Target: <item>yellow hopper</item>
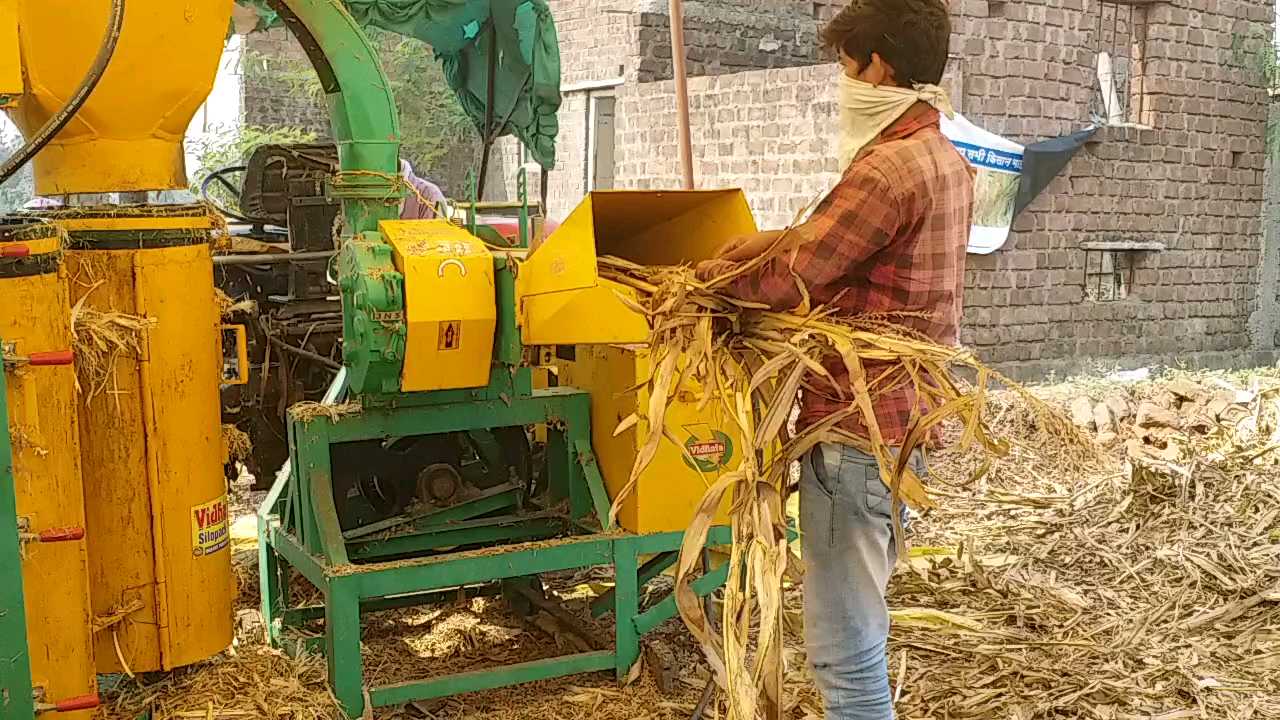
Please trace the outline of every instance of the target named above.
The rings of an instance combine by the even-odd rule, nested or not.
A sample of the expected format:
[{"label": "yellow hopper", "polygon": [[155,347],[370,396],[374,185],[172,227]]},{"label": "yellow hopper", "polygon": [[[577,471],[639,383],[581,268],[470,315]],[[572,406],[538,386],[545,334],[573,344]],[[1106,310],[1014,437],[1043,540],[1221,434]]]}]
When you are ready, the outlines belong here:
[{"label": "yellow hopper", "polygon": [[[619,422],[636,412],[643,418],[650,398],[645,383],[651,371],[648,321],[620,298],[635,299],[634,290],[598,276],[597,257],[608,255],[647,265],[679,265],[710,258],[728,239],[757,230],[752,215],[741,190],[676,192],[615,191],[591,193],[556,232],[520,266],[517,288],[523,341],[527,345],[561,345],[557,363],[559,383],[591,392],[593,445],[609,492],[615,496],[627,481],[638,450],[649,430],[644,420],[615,436]],[[663,444],[633,493],[622,506],[618,521],[624,529],[639,533],[681,531],[687,527],[708,483],[739,465],[743,445],[731,421],[715,401],[699,412],[700,387],[684,386],[667,413],[668,428],[684,445]]]}]

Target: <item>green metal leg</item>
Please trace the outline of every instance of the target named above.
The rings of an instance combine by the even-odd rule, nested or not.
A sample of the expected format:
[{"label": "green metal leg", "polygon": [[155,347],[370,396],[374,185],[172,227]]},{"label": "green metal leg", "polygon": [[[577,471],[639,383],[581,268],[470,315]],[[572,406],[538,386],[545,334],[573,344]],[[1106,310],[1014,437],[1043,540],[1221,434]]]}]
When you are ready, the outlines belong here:
[{"label": "green metal leg", "polygon": [[349,718],[359,718],[364,712],[363,670],[360,643],[360,618],[359,597],[356,587],[346,578],[332,578],[326,589],[325,643],[329,678],[333,693]]},{"label": "green metal leg", "polygon": [[575,442],[574,447],[575,464],[585,482],[593,509],[601,527],[605,530],[613,530],[613,524],[609,518],[612,505],[608,495],[592,448],[589,439],[580,439]]},{"label": "green metal leg", "polygon": [[282,510],[288,515],[289,493],[295,485],[288,474],[282,474],[275,481],[256,513],[257,526],[261,607],[268,642],[274,647],[279,647],[289,595],[289,567],[276,551],[270,539],[272,527],[278,523]]},{"label": "green metal leg", "polygon": [[[290,456],[290,471],[287,477],[278,477],[270,493],[283,495],[279,512],[282,526],[289,531],[305,546],[307,539],[307,521],[302,518],[303,507],[301,501],[298,473],[301,466],[300,457],[300,447],[298,437],[300,424],[292,421],[288,423],[288,433]],[[275,509],[265,501],[259,511],[260,517],[270,515]],[[283,485],[277,492],[277,486]]]},{"label": "green metal leg", "polygon": [[348,563],[345,539],[342,534],[333,495],[330,434],[331,422],[326,418],[317,418],[308,423],[294,422],[299,445],[298,464],[292,468],[293,474],[304,497],[304,503],[310,507],[311,512],[307,513],[314,521],[314,533],[304,545],[310,549],[320,551],[331,564],[340,565]]},{"label": "green metal leg", "polygon": [[537,595],[545,597],[543,585],[538,575],[524,577],[512,578],[502,581],[502,596],[504,601],[514,612],[525,617],[530,617],[536,614],[537,609],[528,598],[516,589],[521,587],[533,592]]},{"label": "green metal leg", "polygon": [[268,540],[268,528],[260,517],[258,538],[259,570],[259,580],[261,587],[262,612],[268,641],[273,647],[278,647],[283,628],[289,595],[288,574],[288,566],[283,563]]},{"label": "green metal leg", "polygon": [[5,423],[0,434],[0,577],[5,578],[0,584],[0,720],[31,720],[35,714],[22,582],[22,559],[17,518],[14,469],[8,422],[6,377],[0,364],[0,422]]},{"label": "green metal leg", "polygon": [[569,498],[572,461],[570,448],[565,429],[553,427],[548,427],[546,453],[546,475],[548,479],[549,495],[549,503],[554,504]]},{"label": "green metal leg", "polygon": [[582,395],[565,406],[565,436],[567,457],[565,470],[568,484],[568,494],[573,519],[580,519],[592,515],[596,516],[602,529],[609,529],[608,510],[610,503],[597,467],[590,436],[590,404],[588,396]]},{"label": "green metal leg", "polygon": [[624,539],[614,542],[615,587],[614,592],[616,672],[619,681],[624,680],[639,657],[640,653],[639,636],[635,629],[634,618],[639,612],[638,555],[633,544]]}]

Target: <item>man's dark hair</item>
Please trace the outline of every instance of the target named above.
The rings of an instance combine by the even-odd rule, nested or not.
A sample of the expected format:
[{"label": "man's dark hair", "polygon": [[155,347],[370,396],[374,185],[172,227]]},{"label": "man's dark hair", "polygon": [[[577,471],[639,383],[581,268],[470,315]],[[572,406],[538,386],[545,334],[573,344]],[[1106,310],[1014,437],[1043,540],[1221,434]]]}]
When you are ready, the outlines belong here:
[{"label": "man's dark hair", "polygon": [[865,68],[870,62],[872,53],[876,53],[893,68],[897,84],[906,88],[916,84],[937,84],[941,82],[948,60],[951,28],[950,14],[946,0],[853,0],[821,31],[822,44],[829,50],[840,50]]}]

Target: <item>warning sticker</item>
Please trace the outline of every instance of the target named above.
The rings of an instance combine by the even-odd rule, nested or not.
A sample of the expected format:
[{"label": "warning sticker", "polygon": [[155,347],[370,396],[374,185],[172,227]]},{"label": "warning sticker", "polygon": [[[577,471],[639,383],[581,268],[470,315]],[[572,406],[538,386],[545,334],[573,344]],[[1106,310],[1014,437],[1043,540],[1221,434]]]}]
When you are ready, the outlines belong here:
[{"label": "warning sticker", "polygon": [[192,551],[194,556],[199,557],[213,554],[227,547],[229,543],[228,508],[226,495],[206,504],[196,506],[192,508]]},{"label": "warning sticker", "polygon": [[439,338],[438,349],[441,351],[456,350],[460,347],[461,339],[461,321],[442,321],[439,330]]}]

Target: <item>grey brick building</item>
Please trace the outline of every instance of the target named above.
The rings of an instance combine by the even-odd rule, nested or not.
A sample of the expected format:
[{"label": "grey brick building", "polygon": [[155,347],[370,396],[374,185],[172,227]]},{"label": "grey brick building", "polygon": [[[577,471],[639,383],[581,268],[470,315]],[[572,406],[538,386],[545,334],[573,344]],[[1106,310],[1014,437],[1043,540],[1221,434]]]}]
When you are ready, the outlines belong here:
[{"label": "grey brick building", "polygon": [[[956,106],[974,123],[1021,143],[1062,136],[1097,122],[1107,124],[1017,222],[1006,246],[990,256],[969,256],[963,340],[985,358],[1022,377],[1081,369],[1097,361],[1122,364],[1238,365],[1274,359],[1277,272],[1263,261],[1264,138],[1269,100],[1264,82],[1239,56],[1243,40],[1271,35],[1275,0],[1046,0],[953,0],[953,58],[947,82]],[[784,226],[830,182],[837,170],[833,152],[834,68],[815,51],[817,28],[840,7],[836,0],[686,0],[686,16],[695,165],[699,187],[742,187],[762,226]],[[666,0],[550,0],[559,24],[566,74],[559,164],[549,186],[552,214],[564,215],[591,188],[671,188],[680,186]],[[1114,60],[1120,109],[1100,103],[1097,57],[1104,51]]]}]

